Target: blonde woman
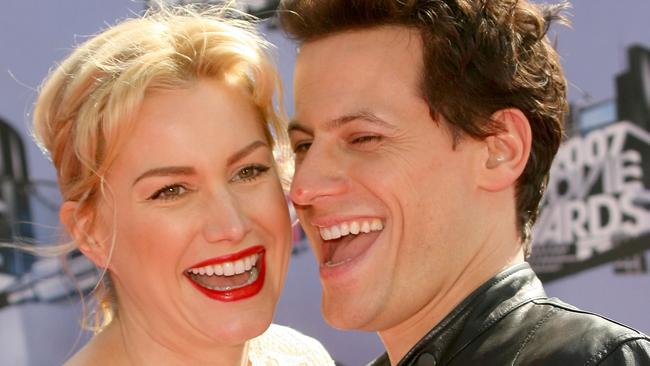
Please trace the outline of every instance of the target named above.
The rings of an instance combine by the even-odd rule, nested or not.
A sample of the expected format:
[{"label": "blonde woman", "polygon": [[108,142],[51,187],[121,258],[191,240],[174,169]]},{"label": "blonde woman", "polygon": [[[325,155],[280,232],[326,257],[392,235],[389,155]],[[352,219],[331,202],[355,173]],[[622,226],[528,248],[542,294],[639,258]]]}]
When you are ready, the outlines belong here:
[{"label": "blonde woman", "polygon": [[319,343],[289,328],[270,326],[290,257],[290,223],[273,151],[285,145],[285,128],[272,102],[279,93],[277,76],[265,53],[266,45],[248,22],[226,19],[225,9],[198,14],[188,9],[164,11],[121,22],[79,46],[44,82],[34,110],[34,135],[55,166],[63,200],[59,217],[78,249],[104,271],[102,292],[98,290],[97,333],[88,344],[68,361],[67,365],[334,365]]}]

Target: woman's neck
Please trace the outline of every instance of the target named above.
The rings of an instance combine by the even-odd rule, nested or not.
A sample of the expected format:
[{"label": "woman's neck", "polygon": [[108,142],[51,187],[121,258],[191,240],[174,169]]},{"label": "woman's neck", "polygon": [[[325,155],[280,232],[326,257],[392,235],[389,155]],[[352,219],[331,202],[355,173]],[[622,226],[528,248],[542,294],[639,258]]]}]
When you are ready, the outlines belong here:
[{"label": "woman's neck", "polygon": [[189,344],[180,339],[177,343],[170,337],[165,337],[158,335],[153,335],[136,322],[115,318],[103,331],[98,334],[76,355],[65,366],[106,365],[172,365],[205,364],[230,365],[236,366],[249,364],[245,355],[245,344],[230,346],[216,345],[207,343],[203,345]]}]

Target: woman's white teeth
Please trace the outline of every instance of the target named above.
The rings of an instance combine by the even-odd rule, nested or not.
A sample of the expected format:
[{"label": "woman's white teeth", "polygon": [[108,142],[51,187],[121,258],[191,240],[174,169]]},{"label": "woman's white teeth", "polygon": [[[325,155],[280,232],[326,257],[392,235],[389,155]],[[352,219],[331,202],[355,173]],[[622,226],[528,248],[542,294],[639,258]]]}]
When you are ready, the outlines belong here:
[{"label": "woman's white teeth", "polygon": [[245,267],[244,262],[245,261],[239,260],[235,262],[235,264],[234,269],[236,274],[240,274],[244,272],[245,271]]},{"label": "woman's white teeth", "polygon": [[255,254],[235,261],[206,266],[198,268],[192,268],[187,271],[195,275],[204,275],[211,276],[215,275],[222,276],[232,276],[237,274],[241,274],[252,269],[255,265],[258,259],[258,254]]},{"label": "woman's white teeth", "polygon": [[199,285],[212,290],[223,291],[229,291],[233,290],[247,286],[251,284],[257,280],[259,276],[259,272],[256,267],[252,267],[249,272],[249,276],[247,280],[243,283],[238,285],[228,286],[214,286],[210,285],[197,281]]},{"label": "woman's white teeth", "polygon": [[380,219],[375,218],[371,220],[353,221],[343,223],[325,228],[319,228],[322,240],[331,240],[340,238],[351,234],[356,235],[360,233],[368,233],[372,231],[379,231],[383,229],[383,225]]},{"label": "woman's white teeth", "polygon": [[222,264],[225,276],[231,276],[235,274],[235,264],[232,262],[228,262]]}]

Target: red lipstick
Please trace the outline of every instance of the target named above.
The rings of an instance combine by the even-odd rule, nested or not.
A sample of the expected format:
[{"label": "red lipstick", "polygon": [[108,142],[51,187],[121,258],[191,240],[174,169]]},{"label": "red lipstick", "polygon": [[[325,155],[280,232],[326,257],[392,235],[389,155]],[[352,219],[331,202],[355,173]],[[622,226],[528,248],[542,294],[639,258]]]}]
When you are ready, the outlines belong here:
[{"label": "red lipstick", "polygon": [[190,268],[197,268],[215,264],[220,264],[226,262],[230,262],[247,257],[254,254],[258,254],[258,258],[253,270],[257,269],[257,277],[253,282],[242,287],[225,290],[218,290],[205,287],[195,281],[189,271],[184,272],[185,275],[195,288],[208,297],[212,299],[224,302],[230,302],[245,299],[253,296],[260,292],[263,287],[265,278],[265,250],[263,246],[258,245],[244,250],[240,252],[214,258],[198,263]]}]

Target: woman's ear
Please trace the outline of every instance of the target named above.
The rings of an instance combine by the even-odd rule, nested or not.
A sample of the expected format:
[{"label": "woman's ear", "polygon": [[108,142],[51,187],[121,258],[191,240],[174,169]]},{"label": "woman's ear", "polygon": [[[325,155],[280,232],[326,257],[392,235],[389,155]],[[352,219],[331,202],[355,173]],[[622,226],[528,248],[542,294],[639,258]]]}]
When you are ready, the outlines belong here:
[{"label": "woman's ear", "polygon": [[484,152],[479,171],[479,186],[488,191],[499,191],[515,184],[527,164],[530,152],[532,140],[532,134],[529,122],[525,115],[518,109],[510,108],[497,111],[491,117],[492,123],[498,124],[500,130],[495,134],[484,139]]},{"label": "woman's ear", "polygon": [[65,201],[62,205],[59,211],[59,219],[69,235],[75,242],[80,251],[96,265],[101,268],[107,267],[107,260],[109,252],[107,246],[103,241],[97,240],[97,234],[93,224],[94,220],[92,209],[81,209],[79,202],[73,201]]}]

